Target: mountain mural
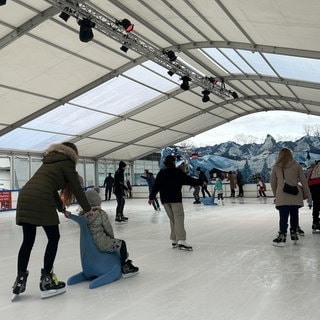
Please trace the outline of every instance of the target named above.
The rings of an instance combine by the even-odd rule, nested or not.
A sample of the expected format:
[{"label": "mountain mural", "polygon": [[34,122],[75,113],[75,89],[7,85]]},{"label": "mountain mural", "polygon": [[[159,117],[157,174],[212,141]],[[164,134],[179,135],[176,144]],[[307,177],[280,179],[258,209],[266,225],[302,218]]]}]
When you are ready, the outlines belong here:
[{"label": "mountain mural", "polygon": [[305,170],[313,162],[320,159],[320,137],[305,136],[295,141],[281,141],[277,142],[271,135],[268,135],[262,144],[255,143],[240,145],[234,142],[228,142],[216,145],[196,148],[167,147],[162,150],[160,164],[162,164],[165,156],[169,154],[175,154],[178,160],[184,160],[187,165],[187,168],[190,174],[196,176],[195,169],[199,166],[210,178],[210,171],[223,172],[236,171],[238,168],[242,173],[247,183],[254,182],[257,175],[262,175],[266,182],[269,182],[270,173],[277,158],[279,150],[284,147],[291,149],[294,157],[302,166]]}]

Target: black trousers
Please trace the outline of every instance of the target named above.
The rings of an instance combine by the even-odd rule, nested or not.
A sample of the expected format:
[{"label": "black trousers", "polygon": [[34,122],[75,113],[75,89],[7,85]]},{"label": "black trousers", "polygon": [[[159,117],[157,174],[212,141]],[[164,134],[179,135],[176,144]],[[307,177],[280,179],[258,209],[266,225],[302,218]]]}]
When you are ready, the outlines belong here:
[{"label": "black trousers", "polygon": [[[26,272],[28,265],[31,253],[35,240],[36,236],[37,226],[32,224],[26,223],[22,225],[23,233],[23,241],[20,248],[18,255],[18,264],[17,266],[18,272]],[[52,272],[55,258],[57,253],[58,245],[60,237],[59,227],[57,224],[52,226],[42,226],[46,234],[48,240],[45,251],[44,258],[44,262],[43,269],[48,273]]]}]

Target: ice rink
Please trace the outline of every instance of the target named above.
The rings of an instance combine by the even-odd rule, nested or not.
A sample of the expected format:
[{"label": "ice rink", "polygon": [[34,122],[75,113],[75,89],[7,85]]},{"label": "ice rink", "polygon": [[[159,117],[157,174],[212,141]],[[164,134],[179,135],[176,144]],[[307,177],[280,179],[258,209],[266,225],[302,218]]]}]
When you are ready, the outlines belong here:
[{"label": "ice rink", "polygon": [[[272,242],[278,230],[278,213],[274,207],[272,198],[264,199],[255,198],[233,199],[227,198],[223,206],[192,205],[193,199],[184,199],[186,220],[187,240],[194,248],[193,252],[188,252],[172,249],[169,239],[169,222],[163,208],[161,212],[155,212],[145,199],[126,199],[125,214],[130,218],[128,223],[114,226],[115,200],[103,203],[103,207],[108,213],[113,224],[116,237],[125,240],[133,263],[140,268],[139,274],[127,279],[123,279],[95,289],[88,289],[88,281],[67,287],[67,293],[44,300],[40,299],[39,280],[46,239],[43,230],[39,228],[29,264],[29,275],[26,292],[20,295],[15,301],[11,303],[11,287],[16,276],[16,264],[17,254],[21,241],[21,227],[15,226],[15,211],[0,213],[1,282],[0,293],[0,309],[1,319],[12,320],[25,319],[40,320],[86,320],[90,319],[99,320],[211,320],[272,320],[319,319],[320,259],[320,235],[311,234],[311,210],[306,206],[300,209],[300,224],[306,235],[294,246],[289,237],[285,248],[272,247]],[[66,281],[71,275],[81,271],[79,252],[79,225],[61,215],[61,238],[54,270],[60,280]],[[71,211],[75,211],[77,207],[73,206]]]}]

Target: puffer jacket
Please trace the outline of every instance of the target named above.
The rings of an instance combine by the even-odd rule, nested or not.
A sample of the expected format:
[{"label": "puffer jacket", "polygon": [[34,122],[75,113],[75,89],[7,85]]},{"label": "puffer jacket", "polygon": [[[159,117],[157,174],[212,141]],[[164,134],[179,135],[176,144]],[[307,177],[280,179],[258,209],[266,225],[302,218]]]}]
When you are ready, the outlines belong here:
[{"label": "puffer jacket", "polygon": [[283,192],[284,180],[281,166],[275,165],[272,170],[271,177],[270,181],[272,190],[276,198],[275,202],[276,206],[291,205],[303,206],[303,199],[307,199],[309,191],[307,181],[304,173],[299,163],[292,159],[283,169],[286,183],[293,186],[299,184],[299,192],[297,195],[293,195]]},{"label": "puffer jacket", "polygon": [[75,151],[71,148],[62,144],[53,144],[46,152],[41,166],[24,186],[21,190],[18,197],[16,213],[16,223],[19,225],[26,223],[33,224],[39,226],[47,226],[59,224],[59,217],[57,211],[63,211],[63,204],[60,198],[58,191],[62,189],[69,183],[73,191],[75,197],[85,212],[92,210],[81,187],[76,167],[78,157]]},{"label": "puffer jacket", "polygon": [[[107,213],[101,208],[93,208],[93,215],[88,217],[87,218],[87,223],[89,231],[93,239],[95,244],[99,251],[106,252],[112,252],[120,249],[121,245],[121,240],[114,238],[114,234],[112,226],[109,221]],[[79,214],[83,216],[84,212],[81,212]]]}]

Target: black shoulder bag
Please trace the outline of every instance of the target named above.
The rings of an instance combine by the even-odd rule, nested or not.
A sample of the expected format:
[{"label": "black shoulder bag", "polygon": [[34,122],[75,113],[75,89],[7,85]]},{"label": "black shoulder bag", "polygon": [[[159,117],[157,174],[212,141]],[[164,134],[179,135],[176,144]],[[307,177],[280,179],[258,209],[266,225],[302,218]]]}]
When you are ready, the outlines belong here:
[{"label": "black shoulder bag", "polygon": [[284,182],[283,192],[294,195],[297,195],[299,193],[299,189],[298,189],[297,185],[293,186],[286,183],[284,173],[283,167],[282,170]]}]

